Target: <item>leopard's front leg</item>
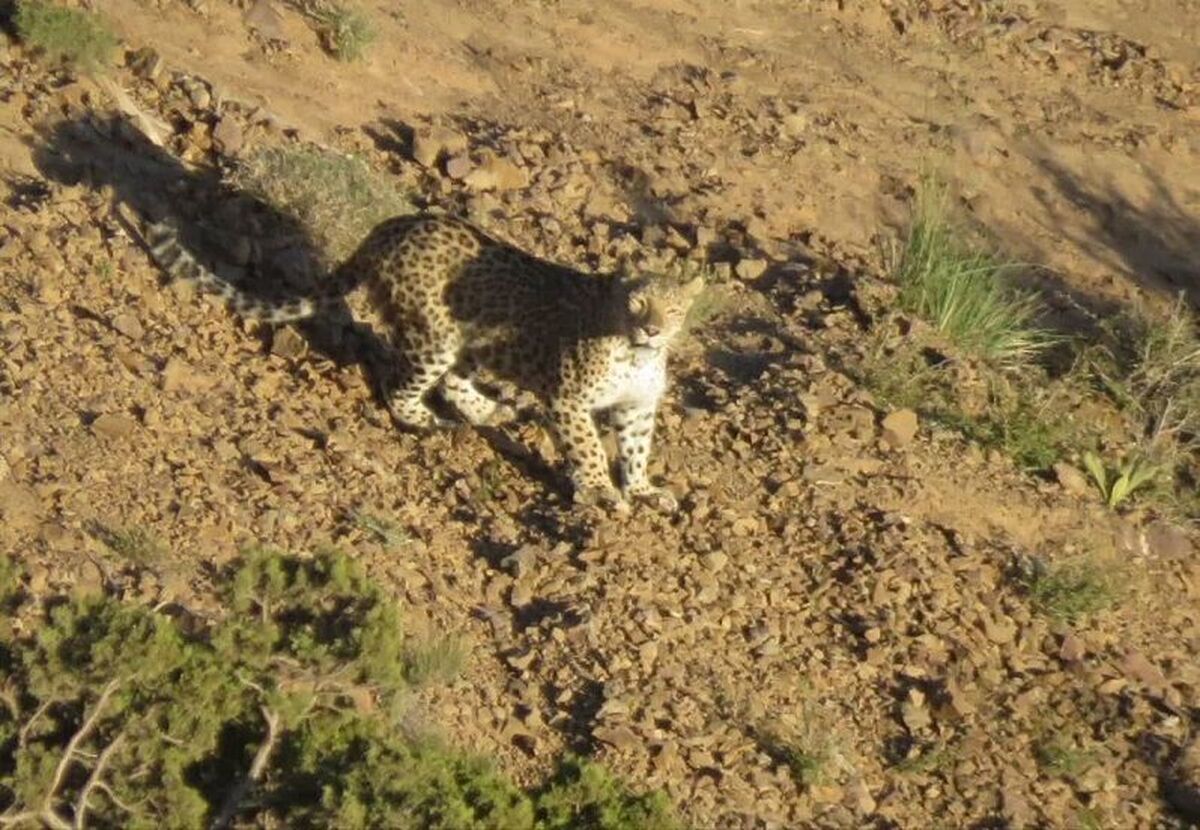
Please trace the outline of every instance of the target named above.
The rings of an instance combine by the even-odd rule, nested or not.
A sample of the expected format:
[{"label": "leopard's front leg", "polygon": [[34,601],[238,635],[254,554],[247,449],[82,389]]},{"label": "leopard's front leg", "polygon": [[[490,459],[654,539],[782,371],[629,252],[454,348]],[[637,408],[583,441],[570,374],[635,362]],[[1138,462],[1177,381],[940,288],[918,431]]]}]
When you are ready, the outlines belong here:
[{"label": "leopard's front leg", "polygon": [[613,409],[612,417],[617,433],[619,464],[624,494],[629,498],[646,501],[665,512],[675,512],[678,508],[677,499],[669,490],[651,485],[647,475],[647,467],[652,444],[656,410],[654,406],[636,405],[627,405]]}]

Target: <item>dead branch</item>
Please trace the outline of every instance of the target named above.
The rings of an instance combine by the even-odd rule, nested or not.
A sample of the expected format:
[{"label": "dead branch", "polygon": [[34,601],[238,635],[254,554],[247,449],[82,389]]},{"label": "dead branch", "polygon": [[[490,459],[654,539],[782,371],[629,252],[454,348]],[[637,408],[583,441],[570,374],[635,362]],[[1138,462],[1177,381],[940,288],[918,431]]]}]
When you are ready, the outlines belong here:
[{"label": "dead branch", "polygon": [[40,718],[53,703],[53,699],[49,699],[42,703],[33,713],[20,729],[18,736],[18,750],[24,749],[27,743],[29,733],[33,727]]},{"label": "dead branch", "polygon": [[168,128],[137,105],[132,99],[127,92],[110,79],[102,77],[96,79],[96,83],[111,97],[116,104],[118,109],[131,120],[133,124],[150,142],[159,147],[165,147],[164,132],[170,132]]},{"label": "dead branch", "polygon": [[88,808],[88,800],[92,792],[100,782],[105,768],[123,739],[124,732],[118,734],[104,749],[100,754],[95,765],[90,774],[76,801],[74,826],[75,830],[84,830],[86,813]]},{"label": "dead branch", "polygon": [[60,759],[38,814],[39,819],[54,830],[73,830],[71,825],[57,813],[54,807],[55,796],[72,761],[77,753],[78,746],[92,733],[109,699],[119,685],[119,680],[113,679],[105,686],[91,713],[69,741]]},{"label": "dead branch", "polygon": [[97,781],[95,787],[106,795],[112,803],[127,813],[133,813],[134,808],[121,799],[107,784],[102,781]]},{"label": "dead branch", "polygon": [[249,770],[225,798],[216,816],[210,824],[210,830],[224,830],[231,823],[250,788],[261,779],[279,736],[280,717],[264,705],[261,709],[267,725],[267,733],[257,750]]},{"label": "dead branch", "polygon": [[70,739],[57,766],[48,792],[44,801],[43,807],[47,810],[51,809],[54,796],[62,782],[64,776],[76,752],[78,745],[89,736],[95,727],[100,715],[108,701],[119,685],[119,680],[113,679],[105,686],[93,710],[76,733]]}]

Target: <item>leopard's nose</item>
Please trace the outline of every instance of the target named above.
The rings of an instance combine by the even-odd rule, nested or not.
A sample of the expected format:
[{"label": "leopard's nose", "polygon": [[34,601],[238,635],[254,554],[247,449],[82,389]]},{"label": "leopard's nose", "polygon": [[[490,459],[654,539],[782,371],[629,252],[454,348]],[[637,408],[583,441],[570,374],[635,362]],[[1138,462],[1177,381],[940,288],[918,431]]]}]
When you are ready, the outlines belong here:
[{"label": "leopard's nose", "polygon": [[644,327],[645,336],[652,338],[658,336],[660,333],[660,329],[658,326],[648,325]]}]

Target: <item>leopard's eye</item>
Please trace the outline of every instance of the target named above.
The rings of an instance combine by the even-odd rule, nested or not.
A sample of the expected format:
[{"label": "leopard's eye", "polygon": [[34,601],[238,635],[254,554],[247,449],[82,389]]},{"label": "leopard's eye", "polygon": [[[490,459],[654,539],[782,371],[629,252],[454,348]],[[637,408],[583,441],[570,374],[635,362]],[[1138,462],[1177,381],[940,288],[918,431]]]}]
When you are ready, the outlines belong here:
[{"label": "leopard's eye", "polygon": [[635,296],[630,298],[628,305],[630,312],[635,315],[642,315],[647,310],[647,301],[645,297],[641,296]]}]

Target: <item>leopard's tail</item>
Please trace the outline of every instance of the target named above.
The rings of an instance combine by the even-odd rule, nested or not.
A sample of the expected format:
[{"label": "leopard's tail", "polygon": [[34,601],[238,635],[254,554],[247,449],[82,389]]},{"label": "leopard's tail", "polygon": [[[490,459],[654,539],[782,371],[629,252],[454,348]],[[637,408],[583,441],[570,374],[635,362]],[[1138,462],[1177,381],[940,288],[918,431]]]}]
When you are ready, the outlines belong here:
[{"label": "leopard's tail", "polygon": [[294,320],[306,320],[334,305],[355,288],[359,280],[353,267],[342,267],[324,281],[319,294],[302,295],[288,300],[268,300],[247,293],[221,277],[194,257],[179,241],[179,229],[171,222],[138,222],[124,204],[116,212],[121,219],[142,241],[150,256],[170,279],[186,279],[205,293],[221,297],[231,311],[245,319],[262,320],[266,323],[289,323]]},{"label": "leopard's tail", "polygon": [[230,310],[245,319],[259,320],[271,323],[282,323],[306,319],[315,315],[337,297],[330,296],[302,296],[283,301],[274,301],[252,296],[219,276],[199,261],[180,244],[178,228],[167,222],[158,222],[146,225],[141,234],[152,259],[170,278],[187,280],[203,292],[223,299]]}]

